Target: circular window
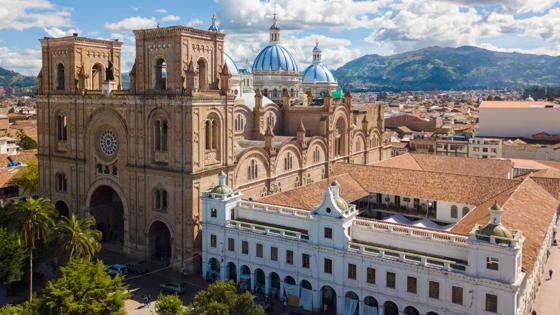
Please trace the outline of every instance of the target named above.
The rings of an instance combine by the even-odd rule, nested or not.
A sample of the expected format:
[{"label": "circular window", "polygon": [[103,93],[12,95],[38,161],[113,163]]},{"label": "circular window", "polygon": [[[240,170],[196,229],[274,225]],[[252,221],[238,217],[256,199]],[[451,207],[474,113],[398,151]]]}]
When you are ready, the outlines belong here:
[{"label": "circular window", "polygon": [[113,132],[109,131],[106,131],[102,132],[99,139],[100,143],[100,148],[103,153],[108,156],[113,156],[116,152],[118,147],[118,143],[116,135]]},{"label": "circular window", "polygon": [[331,211],[330,207],[327,207],[326,210],[327,213],[331,213]]}]

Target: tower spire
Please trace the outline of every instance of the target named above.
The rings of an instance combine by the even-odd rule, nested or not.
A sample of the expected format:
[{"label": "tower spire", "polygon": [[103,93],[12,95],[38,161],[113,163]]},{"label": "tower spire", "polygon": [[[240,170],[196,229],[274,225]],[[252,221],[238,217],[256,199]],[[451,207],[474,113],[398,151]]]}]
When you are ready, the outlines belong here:
[{"label": "tower spire", "polygon": [[313,63],[315,64],[319,64],[321,63],[322,53],[320,48],[319,47],[319,42],[317,38],[315,41],[316,44],[313,50]]},{"label": "tower spire", "polygon": [[278,20],[278,16],[276,12],[276,4],[274,4],[273,23],[270,28],[270,42],[273,43],[278,43],[280,40],[280,29],[277,25]]}]

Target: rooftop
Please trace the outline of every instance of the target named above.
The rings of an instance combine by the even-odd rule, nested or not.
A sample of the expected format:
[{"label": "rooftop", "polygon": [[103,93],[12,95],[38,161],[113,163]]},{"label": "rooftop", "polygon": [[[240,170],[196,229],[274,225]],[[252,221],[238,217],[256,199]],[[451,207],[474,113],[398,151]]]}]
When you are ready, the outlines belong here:
[{"label": "rooftop", "polygon": [[480,106],[481,110],[483,108],[551,108],[560,109],[560,105],[555,103],[543,101],[482,101]]}]

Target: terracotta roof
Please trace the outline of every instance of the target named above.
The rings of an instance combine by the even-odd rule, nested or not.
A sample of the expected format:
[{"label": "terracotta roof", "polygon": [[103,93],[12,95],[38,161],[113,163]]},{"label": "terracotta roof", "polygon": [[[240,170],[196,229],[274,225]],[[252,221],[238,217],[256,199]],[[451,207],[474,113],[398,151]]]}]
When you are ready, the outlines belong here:
[{"label": "terracotta roof", "polygon": [[260,202],[276,205],[301,209],[310,211],[315,209],[323,200],[323,194],[331,182],[336,179],[340,186],[340,193],[344,200],[348,202],[352,202],[368,195],[368,191],[364,190],[349,174],[342,174],[318,182],[290,190],[263,197],[257,200]]},{"label": "terracotta roof", "polygon": [[511,188],[495,197],[488,200],[474,209],[451,229],[452,232],[468,234],[476,224],[485,224],[489,222],[490,218],[489,209],[496,200],[500,204],[505,213],[502,216],[502,223],[509,229],[521,231],[526,238],[523,248],[523,268],[529,272],[532,271],[539,252],[549,227],[553,223],[553,219],[558,208],[559,202],[551,195],[531,178],[527,177],[522,183],[515,188]]},{"label": "terracotta roof", "polygon": [[372,166],[342,163],[336,163],[335,168],[335,174],[343,174],[347,173],[367,191],[372,192],[414,197],[432,200],[442,200],[473,205],[477,205],[503,191],[520,183],[520,180],[513,180],[497,178],[476,176],[470,176],[424,171],[391,168],[387,167]]},{"label": "terracotta roof", "polygon": [[390,159],[375,163],[376,166],[388,167],[415,170],[422,170],[427,171],[461,175],[490,177],[501,178],[508,178],[513,165],[511,161],[507,160],[493,159],[483,159],[460,157],[456,157],[425,154],[409,153],[394,157]]}]

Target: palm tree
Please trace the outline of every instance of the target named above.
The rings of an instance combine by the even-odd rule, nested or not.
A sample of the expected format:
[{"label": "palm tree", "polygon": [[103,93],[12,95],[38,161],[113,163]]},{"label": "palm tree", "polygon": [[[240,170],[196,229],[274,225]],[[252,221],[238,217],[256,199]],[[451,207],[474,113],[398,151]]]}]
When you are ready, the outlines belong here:
[{"label": "palm tree", "polygon": [[30,198],[24,201],[16,201],[8,206],[6,213],[8,220],[7,225],[8,229],[13,232],[19,234],[21,238],[29,249],[29,301],[32,301],[33,255],[33,250],[37,242],[41,240],[46,240],[54,225],[54,219],[57,215],[57,211],[49,200],[42,198]]},{"label": "palm tree", "polygon": [[57,240],[67,259],[74,258],[80,258],[89,260],[101,249],[101,245],[100,241],[102,236],[101,232],[91,228],[96,225],[94,217],[89,215],[82,219],[73,214],[69,217],[61,217],[55,229]]}]

